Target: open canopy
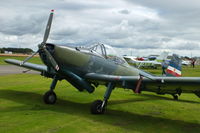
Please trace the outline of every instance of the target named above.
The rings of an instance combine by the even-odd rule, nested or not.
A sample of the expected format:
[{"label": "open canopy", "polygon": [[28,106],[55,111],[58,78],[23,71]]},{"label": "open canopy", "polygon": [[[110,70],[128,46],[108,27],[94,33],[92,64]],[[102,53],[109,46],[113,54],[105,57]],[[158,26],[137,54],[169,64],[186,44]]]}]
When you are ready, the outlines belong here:
[{"label": "open canopy", "polygon": [[100,43],[96,44],[90,47],[89,48],[90,51],[95,54],[103,57],[109,60],[113,61],[118,64],[127,64],[127,62],[118,54],[117,53],[114,49],[114,48],[108,45],[102,44],[98,44]]}]

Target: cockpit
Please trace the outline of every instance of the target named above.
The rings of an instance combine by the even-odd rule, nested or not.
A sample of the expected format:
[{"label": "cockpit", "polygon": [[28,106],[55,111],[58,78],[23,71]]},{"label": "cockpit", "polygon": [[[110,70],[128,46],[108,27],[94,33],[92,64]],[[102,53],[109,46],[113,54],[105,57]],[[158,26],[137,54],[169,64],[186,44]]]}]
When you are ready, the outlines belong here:
[{"label": "cockpit", "polygon": [[[117,64],[119,64],[128,65],[126,61],[120,56],[117,53],[114,49],[114,48],[108,45],[97,43],[99,44],[96,44],[86,48],[84,48],[84,52],[86,49],[90,51],[88,52],[91,52],[91,54],[102,57],[108,60],[113,61]],[[81,49],[80,51],[82,51]]]}]

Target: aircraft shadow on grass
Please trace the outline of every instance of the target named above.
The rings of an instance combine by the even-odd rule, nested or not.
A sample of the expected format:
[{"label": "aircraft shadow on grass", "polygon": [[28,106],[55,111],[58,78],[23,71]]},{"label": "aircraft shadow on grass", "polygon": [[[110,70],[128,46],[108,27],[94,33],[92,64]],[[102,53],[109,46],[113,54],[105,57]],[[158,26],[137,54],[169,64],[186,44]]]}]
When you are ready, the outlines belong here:
[{"label": "aircraft shadow on grass", "polygon": [[[108,108],[107,113],[104,115],[97,115],[95,116],[88,113],[88,108],[90,105],[90,103],[78,103],[66,100],[58,99],[57,103],[54,105],[49,105],[43,104],[41,97],[42,97],[41,94],[34,93],[30,92],[17,91],[13,90],[0,90],[0,99],[5,99],[13,101],[19,103],[23,104],[26,106],[13,107],[9,107],[2,110],[0,110],[0,112],[12,112],[18,110],[18,111],[23,110],[49,110],[57,112],[70,114],[75,115],[82,117],[85,117],[94,121],[105,123],[113,126],[117,126],[123,128],[124,130],[131,131],[149,132],[149,127],[155,132],[159,132],[162,130],[166,132],[171,128],[176,128],[175,130],[178,132],[200,132],[200,124],[189,122],[178,120],[174,120],[165,118],[161,118],[153,116],[147,115],[138,114],[133,112],[129,112],[113,110]],[[133,99],[135,100],[131,100],[121,101],[121,103],[132,102],[137,102],[142,100]],[[111,104],[115,104],[114,100]],[[148,93],[144,95],[148,96]],[[147,99],[141,99],[144,100],[149,100]],[[147,128],[143,127],[146,126]]]},{"label": "aircraft shadow on grass", "polygon": [[189,103],[196,104],[200,104],[200,102],[196,101],[184,100],[183,99],[175,100],[170,97],[166,97],[158,95],[151,94],[153,95],[149,94],[140,94],[143,96],[147,97],[152,100],[152,99],[156,100],[154,99],[160,99],[173,101],[180,102]]},{"label": "aircraft shadow on grass", "polygon": [[[132,103],[132,102],[143,102],[143,101],[152,100],[152,99],[149,98],[138,98],[138,99],[123,99],[123,100],[110,100],[109,105],[117,105],[117,104]],[[153,100],[154,100],[154,99]]]}]

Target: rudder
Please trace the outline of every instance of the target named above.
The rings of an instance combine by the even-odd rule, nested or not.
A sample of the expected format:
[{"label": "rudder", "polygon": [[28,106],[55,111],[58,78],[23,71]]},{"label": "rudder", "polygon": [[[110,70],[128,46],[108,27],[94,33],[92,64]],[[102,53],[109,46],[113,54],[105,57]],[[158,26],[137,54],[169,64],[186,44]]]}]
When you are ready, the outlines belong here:
[{"label": "rudder", "polygon": [[171,61],[170,61],[166,71],[166,76],[170,76],[179,77],[182,75],[181,69],[182,71],[181,62],[182,62],[180,57],[176,54],[173,54]]}]

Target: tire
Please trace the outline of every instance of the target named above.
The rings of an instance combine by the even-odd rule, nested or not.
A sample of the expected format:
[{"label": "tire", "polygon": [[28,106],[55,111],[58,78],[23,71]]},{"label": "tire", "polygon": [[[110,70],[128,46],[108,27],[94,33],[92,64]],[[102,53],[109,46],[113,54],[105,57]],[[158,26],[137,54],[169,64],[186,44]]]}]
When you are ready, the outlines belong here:
[{"label": "tire", "polygon": [[178,96],[177,95],[173,95],[174,100],[178,100]]},{"label": "tire", "polygon": [[97,100],[95,101],[91,104],[91,109],[90,110],[92,114],[103,114],[105,111],[105,105],[102,110],[101,108],[103,101],[101,100]]},{"label": "tire", "polygon": [[57,99],[57,98],[56,94],[52,91],[48,91],[44,94],[43,99],[46,104],[55,104]]}]

